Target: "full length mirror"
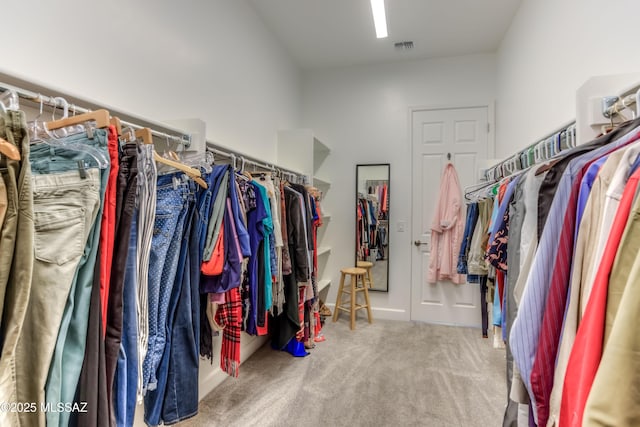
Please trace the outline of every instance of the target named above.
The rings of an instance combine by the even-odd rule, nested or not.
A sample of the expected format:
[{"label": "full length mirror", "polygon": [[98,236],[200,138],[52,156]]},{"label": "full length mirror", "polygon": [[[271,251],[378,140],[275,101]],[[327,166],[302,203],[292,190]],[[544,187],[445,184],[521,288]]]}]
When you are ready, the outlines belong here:
[{"label": "full length mirror", "polygon": [[370,269],[370,290],[388,292],[388,286],[389,268],[388,264],[389,256],[389,213],[390,187],[389,183],[390,171],[390,164],[361,164],[356,166],[356,265]]}]

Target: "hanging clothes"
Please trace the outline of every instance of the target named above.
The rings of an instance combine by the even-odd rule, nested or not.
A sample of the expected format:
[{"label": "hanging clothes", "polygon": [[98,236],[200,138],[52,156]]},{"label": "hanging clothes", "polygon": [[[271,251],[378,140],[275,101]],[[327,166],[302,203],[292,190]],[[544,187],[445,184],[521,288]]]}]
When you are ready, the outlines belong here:
[{"label": "hanging clothes", "polygon": [[433,283],[443,280],[449,280],[456,284],[465,283],[466,277],[456,272],[457,258],[462,237],[462,215],[461,190],[457,175],[453,164],[449,163],[445,168],[442,176],[439,195],[431,228],[431,255],[426,282]]}]

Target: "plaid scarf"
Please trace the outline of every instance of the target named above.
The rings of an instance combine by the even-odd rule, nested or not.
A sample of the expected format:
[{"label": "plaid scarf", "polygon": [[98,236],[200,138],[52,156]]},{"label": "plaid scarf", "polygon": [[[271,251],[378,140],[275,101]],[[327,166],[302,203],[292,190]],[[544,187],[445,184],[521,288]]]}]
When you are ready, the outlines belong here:
[{"label": "plaid scarf", "polygon": [[225,296],[226,302],[220,305],[216,315],[216,320],[218,324],[224,328],[223,331],[220,366],[222,370],[232,377],[238,377],[239,373],[240,359],[240,345],[242,321],[242,301],[239,287],[235,287],[226,292]]}]

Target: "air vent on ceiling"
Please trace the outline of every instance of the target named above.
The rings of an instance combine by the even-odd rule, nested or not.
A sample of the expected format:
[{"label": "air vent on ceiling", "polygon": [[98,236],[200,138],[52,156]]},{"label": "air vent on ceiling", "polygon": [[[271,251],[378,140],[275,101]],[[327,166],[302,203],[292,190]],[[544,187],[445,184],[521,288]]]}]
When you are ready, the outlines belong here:
[{"label": "air vent on ceiling", "polygon": [[408,50],[413,48],[415,46],[414,45],[413,41],[401,41],[403,42],[398,42],[394,43],[394,46],[396,50]]}]

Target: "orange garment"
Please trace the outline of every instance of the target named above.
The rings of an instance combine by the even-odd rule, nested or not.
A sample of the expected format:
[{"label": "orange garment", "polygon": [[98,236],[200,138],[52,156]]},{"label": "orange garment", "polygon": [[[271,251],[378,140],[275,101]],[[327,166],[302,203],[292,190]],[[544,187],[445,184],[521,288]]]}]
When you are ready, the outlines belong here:
[{"label": "orange garment", "polygon": [[100,240],[100,293],[101,305],[102,333],[104,338],[106,332],[108,300],[110,287],[111,271],[113,256],[115,236],[116,216],[116,201],[117,181],[119,169],[118,136],[115,126],[111,125],[108,132],[108,149],[110,160],[110,170],[105,191],[105,197],[103,213],[101,221]]}]

